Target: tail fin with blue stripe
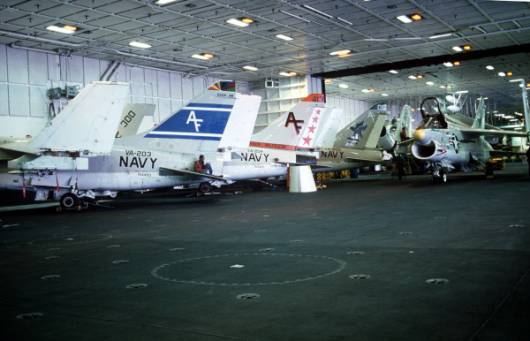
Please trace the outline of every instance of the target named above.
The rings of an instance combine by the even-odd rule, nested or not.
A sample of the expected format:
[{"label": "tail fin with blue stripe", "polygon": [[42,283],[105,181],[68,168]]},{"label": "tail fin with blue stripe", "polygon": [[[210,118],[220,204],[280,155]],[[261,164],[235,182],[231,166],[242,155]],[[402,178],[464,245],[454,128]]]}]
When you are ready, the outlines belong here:
[{"label": "tail fin with blue stripe", "polygon": [[185,151],[213,151],[222,147],[237,147],[244,148],[248,146],[257,115],[261,99],[259,96],[242,95],[234,92],[209,89],[202,95],[194,99],[160,124],[145,134],[144,138],[151,142],[155,140],[161,141],[171,142],[173,146],[177,143],[179,148]]}]

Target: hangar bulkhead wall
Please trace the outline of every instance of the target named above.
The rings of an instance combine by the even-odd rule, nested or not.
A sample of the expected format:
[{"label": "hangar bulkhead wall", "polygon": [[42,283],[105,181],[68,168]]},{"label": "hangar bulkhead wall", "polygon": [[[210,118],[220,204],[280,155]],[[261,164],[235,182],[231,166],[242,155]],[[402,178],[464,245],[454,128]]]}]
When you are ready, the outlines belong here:
[{"label": "hangar bulkhead wall", "polygon": [[[84,86],[92,81],[98,80],[110,63],[110,61],[79,56],[67,56],[42,52],[30,51],[23,49],[13,48],[0,44],[0,136],[5,137],[13,136],[20,137],[39,131],[49,118],[50,113],[49,105],[50,101],[47,96],[47,90],[56,87],[64,88],[65,84]],[[185,77],[182,73],[126,64],[121,64],[110,80],[131,82],[131,102],[156,104],[155,123],[163,119],[178,109],[190,99],[203,91],[218,79],[210,77],[199,77],[191,78]]]}]

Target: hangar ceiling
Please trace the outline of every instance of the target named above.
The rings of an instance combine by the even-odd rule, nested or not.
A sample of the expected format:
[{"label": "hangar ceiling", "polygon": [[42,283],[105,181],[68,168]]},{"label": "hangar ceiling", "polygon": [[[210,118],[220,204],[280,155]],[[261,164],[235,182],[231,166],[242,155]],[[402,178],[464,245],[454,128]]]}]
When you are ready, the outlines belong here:
[{"label": "hangar ceiling", "polygon": [[[390,0],[335,0],[325,1],[303,0],[268,0],[254,1],[232,0],[179,0],[163,5],[153,0],[74,0],[70,1],[52,0],[7,0],[0,3],[0,43],[35,49],[52,50],[120,61],[196,74],[215,74],[220,77],[250,80],[279,76],[280,71],[293,71],[301,75],[369,65],[458,53],[451,47],[469,44],[474,51],[507,46],[516,46],[530,43],[530,3],[524,2],[457,0]],[[454,82],[471,87],[480,93],[497,92],[498,84],[487,81],[478,71],[486,61],[478,60],[448,71],[442,66],[426,67],[418,71],[431,74],[439,81]],[[405,86],[402,72],[400,76],[388,79],[379,74],[351,77],[352,86],[347,91],[355,94],[356,98],[369,98],[355,91],[364,86],[381,88],[397,97]],[[513,76],[529,78],[528,55],[502,58],[497,62],[522,64]],[[49,25],[75,25],[79,30],[69,35],[46,30]],[[255,21],[247,27],[237,27],[226,22],[229,18],[249,17]],[[420,13],[424,20],[403,23],[396,17]],[[415,91],[422,96],[426,86],[412,86],[407,82],[408,95]],[[332,51],[351,50],[351,54],[343,58],[329,55]],[[132,40],[152,45],[147,50],[128,45]],[[214,54],[211,60],[194,59],[192,55],[203,53]],[[256,66],[258,71],[244,71],[243,66]],[[293,39],[288,41],[277,38],[280,33]]]}]

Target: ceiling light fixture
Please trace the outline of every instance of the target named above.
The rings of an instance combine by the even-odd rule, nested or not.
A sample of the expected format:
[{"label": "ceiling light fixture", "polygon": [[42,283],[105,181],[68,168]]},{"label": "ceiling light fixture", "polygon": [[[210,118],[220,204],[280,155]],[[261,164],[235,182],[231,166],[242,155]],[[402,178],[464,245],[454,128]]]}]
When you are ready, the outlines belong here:
[{"label": "ceiling light fixture", "polygon": [[332,79],[325,79],[324,83],[327,85],[332,84]]},{"label": "ceiling light fixture", "polygon": [[452,49],[453,50],[456,52],[463,52],[463,51],[462,47],[458,46],[453,46]]},{"label": "ceiling light fixture", "polygon": [[353,25],[353,23],[343,18],[339,17],[337,17],[338,20],[345,23],[349,25]]},{"label": "ceiling light fixture", "polygon": [[193,58],[207,61],[215,57],[214,56],[214,55],[210,53],[201,53],[199,54],[193,54],[192,57]]},{"label": "ceiling light fixture", "polygon": [[128,43],[130,44],[129,45],[133,47],[145,49],[153,47],[151,45],[143,42],[136,41],[132,41]]},{"label": "ceiling light fixture", "polygon": [[393,74],[397,74],[400,72],[398,70],[392,69],[388,71],[389,73]]},{"label": "ceiling light fixture", "polygon": [[351,55],[351,50],[347,49],[343,50],[340,50],[331,52],[328,54],[332,56],[345,57]]},{"label": "ceiling light fixture", "polygon": [[487,65],[485,68],[488,70],[494,70],[495,68],[495,67],[491,65]]},{"label": "ceiling light fixture", "polygon": [[342,83],[338,85],[340,88],[345,89],[349,88],[348,84]]},{"label": "ceiling light fixture", "polygon": [[382,93],[381,96],[383,97],[387,97],[390,96],[386,93]]},{"label": "ceiling light fixture", "polygon": [[279,75],[287,77],[292,77],[297,75],[297,73],[292,71],[282,71],[278,73],[280,74]]},{"label": "ceiling light fixture", "polygon": [[443,65],[447,67],[453,67],[453,63],[451,62],[444,62]]},{"label": "ceiling light fixture", "polygon": [[238,20],[242,21],[243,23],[250,24],[251,24],[255,22],[255,20],[251,18],[247,17],[243,17]]},{"label": "ceiling light fixture", "polygon": [[439,34],[430,36],[429,39],[437,39],[442,38],[449,37],[453,35],[453,33],[442,33],[444,34]]},{"label": "ceiling light fixture", "polygon": [[418,13],[414,13],[414,14],[409,15],[410,19],[412,19],[414,21],[419,21],[423,19],[423,16],[422,15]]},{"label": "ceiling light fixture", "polygon": [[[225,21],[227,22],[227,23],[237,27],[242,27],[240,28],[248,27],[251,23],[255,22],[252,19],[248,18],[241,18],[239,19],[235,18],[231,18]],[[245,20],[247,21],[244,21]]]},{"label": "ceiling light fixture", "polygon": [[472,46],[468,44],[464,45],[462,47],[464,51],[470,51],[472,48]]},{"label": "ceiling light fixture", "polygon": [[276,38],[281,39],[285,41],[292,41],[293,39],[292,37],[282,34],[278,34],[277,33]]},{"label": "ceiling light fixture", "polygon": [[500,72],[498,72],[498,76],[503,77],[507,76],[506,75],[506,73],[502,71]]},{"label": "ceiling light fixture", "polygon": [[510,77],[514,74],[510,71],[507,71],[506,74],[507,77]]},{"label": "ceiling light fixture", "polygon": [[304,8],[305,8],[313,12],[321,15],[331,19],[334,17],[330,15],[315,8],[305,4],[304,4],[300,6]]},{"label": "ceiling light fixture", "polygon": [[178,1],[176,0],[157,0],[155,3],[155,4],[160,5],[164,5]]},{"label": "ceiling light fixture", "polygon": [[364,93],[371,93],[375,91],[375,89],[371,88],[367,88],[360,90]]},{"label": "ceiling light fixture", "polygon": [[409,75],[408,78],[412,80],[416,80],[418,78],[414,75]]},{"label": "ceiling light fixture", "polygon": [[248,71],[257,71],[258,69],[258,68],[254,66],[246,65],[247,66],[243,66],[242,68]]},{"label": "ceiling light fixture", "polygon": [[403,23],[408,24],[408,23],[412,23],[414,21],[406,15],[399,15],[401,16],[397,16],[396,19],[397,19]]},{"label": "ceiling light fixture", "polygon": [[459,61],[454,61],[453,64],[455,66],[460,66],[461,64],[461,62]]},{"label": "ceiling light fixture", "polygon": [[59,33],[68,34],[73,34],[79,29],[75,26],[71,25],[65,25],[61,26],[57,25],[51,25],[46,27],[47,30]]},{"label": "ceiling light fixture", "polygon": [[426,84],[426,85],[431,86],[433,86],[435,83],[431,81],[427,81]]}]

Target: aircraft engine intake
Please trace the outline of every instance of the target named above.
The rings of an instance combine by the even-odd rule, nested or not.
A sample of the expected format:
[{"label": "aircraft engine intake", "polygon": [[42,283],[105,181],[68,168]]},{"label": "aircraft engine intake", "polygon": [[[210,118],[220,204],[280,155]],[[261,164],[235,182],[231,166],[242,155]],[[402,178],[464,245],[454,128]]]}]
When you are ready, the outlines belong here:
[{"label": "aircraft engine intake", "polygon": [[425,160],[430,159],[436,155],[437,150],[437,146],[436,141],[432,140],[425,144],[424,144],[416,142],[412,145],[412,153],[415,158]]}]

